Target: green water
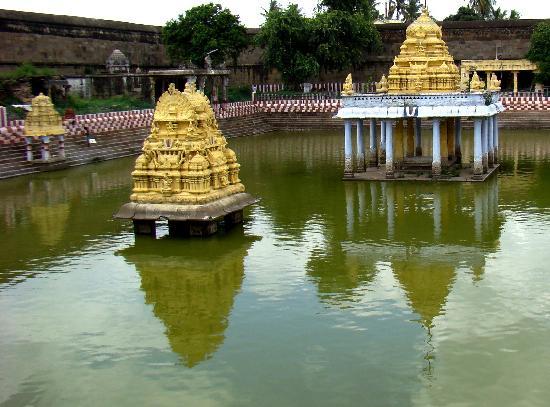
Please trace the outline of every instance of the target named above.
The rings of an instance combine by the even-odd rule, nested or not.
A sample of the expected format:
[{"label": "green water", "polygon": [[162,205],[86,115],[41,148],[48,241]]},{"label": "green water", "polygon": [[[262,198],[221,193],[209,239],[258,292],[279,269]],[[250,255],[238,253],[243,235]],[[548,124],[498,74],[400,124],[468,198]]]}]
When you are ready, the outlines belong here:
[{"label": "green water", "polygon": [[[64,171],[0,182],[0,406],[447,406],[547,406],[550,399],[550,163],[550,132],[502,132],[501,174],[483,184],[342,183],[343,137],[340,133],[313,133],[275,134],[230,140],[242,166],[241,177],[249,191],[263,200],[247,212],[245,225],[206,240],[172,240],[162,224],[159,239],[135,238],[128,223],[111,220],[111,216],[129,197],[133,159],[125,159]],[[465,148],[471,148],[471,139],[465,138]]]}]

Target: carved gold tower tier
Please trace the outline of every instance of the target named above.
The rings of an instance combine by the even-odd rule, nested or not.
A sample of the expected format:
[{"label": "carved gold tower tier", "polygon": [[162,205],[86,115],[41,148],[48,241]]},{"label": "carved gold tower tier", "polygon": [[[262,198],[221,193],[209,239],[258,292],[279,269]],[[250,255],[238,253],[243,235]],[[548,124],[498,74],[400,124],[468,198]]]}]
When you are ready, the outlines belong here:
[{"label": "carved gold tower tier", "polygon": [[32,109],[27,115],[25,121],[25,135],[34,137],[58,135],[62,135],[66,132],[62,125],[62,119],[55,109],[50,98],[41,93],[35,97],[31,101]]},{"label": "carved gold tower tier", "polygon": [[234,152],[228,148],[226,140],[218,128],[215,116],[208,99],[203,93],[197,92],[194,84],[187,84],[184,92],[178,91],[173,83],[160,98],[155,110],[151,133],[145,140],[142,153],[136,161],[135,170],[132,174],[134,185],[131,201],[141,203],[163,203],[204,204],[237,193],[244,192],[244,187],[239,178],[239,166]]},{"label": "carved gold tower tier", "polygon": [[416,93],[439,92],[452,92],[460,90],[460,76],[459,71],[442,38],[442,30],[428,14],[428,9],[424,9],[420,17],[406,29],[406,39],[402,45],[400,53],[394,60],[394,64],[390,69],[388,79],[388,93]]}]

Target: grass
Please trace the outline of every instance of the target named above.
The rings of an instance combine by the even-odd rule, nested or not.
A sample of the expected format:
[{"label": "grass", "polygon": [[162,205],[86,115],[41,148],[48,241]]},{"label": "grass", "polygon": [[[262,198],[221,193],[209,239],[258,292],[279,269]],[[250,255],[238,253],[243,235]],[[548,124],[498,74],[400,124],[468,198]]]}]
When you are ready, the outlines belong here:
[{"label": "grass", "polygon": [[37,67],[29,63],[23,63],[15,69],[10,71],[0,72],[0,80],[16,80],[25,78],[38,77],[51,77],[57,74],[54,69]]}]

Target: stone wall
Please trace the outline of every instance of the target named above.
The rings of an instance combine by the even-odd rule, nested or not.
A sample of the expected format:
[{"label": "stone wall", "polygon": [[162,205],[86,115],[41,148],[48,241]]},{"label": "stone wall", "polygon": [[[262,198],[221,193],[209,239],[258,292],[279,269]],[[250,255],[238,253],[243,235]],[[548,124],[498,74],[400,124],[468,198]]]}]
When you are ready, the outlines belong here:
[{"label": "stone wall", "polygon": [[[12,69],[23,62],[31,62],[36,65],[55,67],[61,74],[72,75],[103,71],[106,59],[114,49],[120,49],[130,60],[132,67],[139,66],[143,69],[168,67],[170,64],[160,38],[161,27],[93,19],[4,10],[0,10],[0,70]],[[515,21],[474,22],[443,22],[443,33],[451,53],[457,61],[464,59],[494,59],[497,52],[502,59],[522,59],[529,48],[529,40],[534,26],[542,20],[519,20]],[[378,80],[382,73],[386,73],[405,38],[406,25],[398,23],[377,25],[382,38],[383,50],[379,55],[369,55],[366,66],[354,72],[354,80],[369,82],[374,79]],[[232,85],[280,81],[278,72],[265,69],[261,63],[262,49],[251,47],[241,54],[236,65],[230,64]],[[319,81],[342,81],[347,72],[321,72]],[[256,35],[257,29],[248,29],[250,36]]]},{"label": "stone wall", "polygon": [[130,59],[132,66],[151,68],[163,68],[170,65],[161,42],[160,27],[85,18],[4,10],[0,10],[0,70],[12,69],[23,62],[30,62],[38,66],[49,66],[57,69],[60,74],[81,74],[104,70],[106,61],[113,49],[119,49]]}]

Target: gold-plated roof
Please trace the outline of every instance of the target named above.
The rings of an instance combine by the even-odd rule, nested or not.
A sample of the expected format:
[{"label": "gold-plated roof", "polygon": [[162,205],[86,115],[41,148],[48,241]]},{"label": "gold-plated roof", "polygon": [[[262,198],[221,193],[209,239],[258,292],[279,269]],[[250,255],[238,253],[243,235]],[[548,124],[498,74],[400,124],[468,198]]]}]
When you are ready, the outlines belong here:
[{"label": "gold-plated roof", "polygon": [[197,91],[194,83],[187,83],[184,93],[177,90],[174,84],[170,84],[169,89],[158,100],[151,129],[151,133],[144,141],[143,152],[136,161],[135,169],[133,173],[134,187],[131,200],[135,202],[150,203],[204,204],[236,193],[245,192],[238,176],[240,166],[237,162],[235,153],[227,147],[227,141],[218,128],[216,119],[207,97],[201,92]]},{"label": "gold-plated roof", "polygon": [[[441,27],[428,15],[428,10],[424,9],[420,17],[406,29],[406,39],[402,45],[400,54],[394,58],[394,63],[390,70],[387,79],[387,93],[394,93],[452,92],[460,90],[460,76],[459,71],[442,38]],[[386,86],[379,86],[379,91],[383,92]]]},{"label": "gold-plated roof", "polygon": [[31,100],[32,110],[27,115],[25,121],[25,135],[38,137],[43,136],[58,135],[62,135],[66,132],[62,125],[62,120],[60,116],[54,108],[51,98],[40,93],[40,94]]}]

